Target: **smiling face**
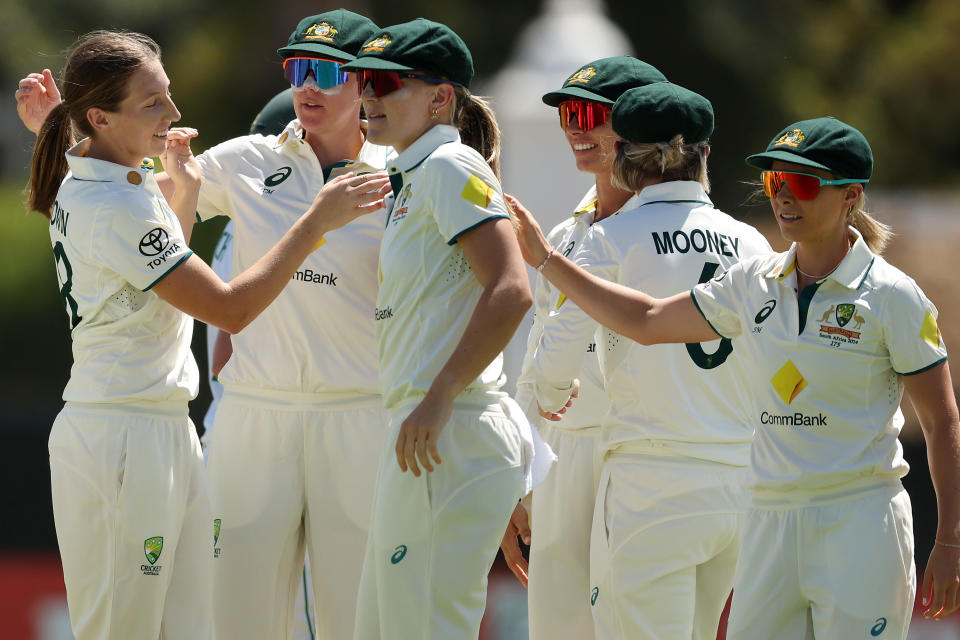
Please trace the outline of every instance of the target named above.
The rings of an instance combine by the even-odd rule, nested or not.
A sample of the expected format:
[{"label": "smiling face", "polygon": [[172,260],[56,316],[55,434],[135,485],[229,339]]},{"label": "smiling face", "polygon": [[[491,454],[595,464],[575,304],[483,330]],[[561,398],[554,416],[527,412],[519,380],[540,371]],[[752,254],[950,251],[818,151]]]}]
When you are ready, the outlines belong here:
[{"label": "smiling face", "polygon": [[295,113],[307,135],[323,137],[357,129],[360,123],[359,116],[360,103],[356,78],[351,72],[347,82],[328,89],[318,89],[315,83],[309,81],[301,87],[294,88],[292,93]]},{"label": "smiling face", "polygon": [[607,174],[611,172],[615,155],[614,145],[617,137],[612,128],[612,123],[608,121],[587,131],[583,131],[579,126],[576,118],[572,118],[565,132],[566,139],[571,148],[579,171],[598,175]]},{"label": "smiling face", "polygon": [[166,135],[170,125],[180,119],[180,114],[172,100],[169,90],[169,80],[159,59],[152,58],[131,75],[126,88],[126,96],[116,111],[110,112],[99,109],[89,109],[87,116],[95,131],[91,149],[91,156],[128,166],[139,167],[144,157],[157,157],[163,152],[166,142]]},{"label": "smiling face", "polygon": [[[847,213],[856,203],[864,187],[859,184],[832,186],[821,186],[818,195],[810,200],[798,200],[790,191],[788,184],[784,184],[778,194],[769,200],[782,235],[787,240],[809,245],[817,244],[828,245],[847,236]],[[835,178],[829,172],[811,167],[778,161],[774,161],[771,170],[806,173],[816,175],[826,179]]]},{"label": "smiling face", "polygon": [[365,86],[361,95],[368,122],[367,138],[378,145],[391,146],[401,153],[433,126],[446,120],[445,115],[434,119],[430,116],[436,110],[443,111],[453,98],[453,86],[448,84],[432,84],[425,81],[408,78],[403,78],[401,88],[380,97],[376,96],[370,82]]}]

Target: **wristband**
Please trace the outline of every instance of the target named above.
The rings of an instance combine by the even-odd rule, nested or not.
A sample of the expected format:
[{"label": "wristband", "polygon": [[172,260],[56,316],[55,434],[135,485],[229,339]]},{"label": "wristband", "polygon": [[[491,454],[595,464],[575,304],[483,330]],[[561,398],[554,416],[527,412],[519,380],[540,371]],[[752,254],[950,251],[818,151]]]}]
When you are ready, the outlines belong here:
[{"label": "wristband", "polygon": [[552,247],[548,252],[544,260],[536,269],[538,272],[542,272],[545,267],[547,263],[550,259],[554,252]]},{"label": "wristband", "polygon": [[960,544],[957,544],[944,542],[938,539],[935,539],[935,544],[939,544],[942,546],[950,548],[955,548],[960,549]]}]

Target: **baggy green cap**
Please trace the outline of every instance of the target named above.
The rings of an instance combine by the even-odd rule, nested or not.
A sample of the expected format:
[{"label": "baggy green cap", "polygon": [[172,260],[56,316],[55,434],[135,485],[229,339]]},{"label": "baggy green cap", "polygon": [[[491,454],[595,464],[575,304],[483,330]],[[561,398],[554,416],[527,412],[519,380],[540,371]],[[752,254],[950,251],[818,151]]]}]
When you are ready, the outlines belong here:
[{"label": "baggy green cap", "polygon": [[471,53],[462,39],[446,25],[421,18],[412,21],[384,28],[361,47],[354,62],[344,66],[346,71],[355,71],[365,69],[395,71],[418,71],[440,76],[468,88],[473,78],[474,71]]},{"label": "baggy green cap", "polygon": [[847,179],[861,179],[867,183],[872,176],[873,154],[867,139],[859,130],[833,117],[821,117],[791,124],[778,133],[768,145],[766,151],[746,158],[746,164],[761,169],[769,169],[775,160],[822,169]]},{"label": "baggy green cap", "polygon": [[541,98],[545,104],[556,108],[563,101],[571,99],[584,99],[611,105],[627,90],[636,87],[668,80],[661,72],[651,65],[630,56],[616,56],[593,61],[583,66],[566,80],[560,89],[546,94]]},{"label": "baggy green cap", "polygon": [[668,82],[660,82],[627,90],[615,103],[612,112],[612,127],[621,138],[634,143],[645,143],[668,142],[678,134],[682,135],[685,143],[704,142],[712,134],[714,126],[714,113],[711,103],[704,97],[681,86]]},{"label": "baggy green cap", "polygon": [[278,53],[285,58],[304,53],[346,62],[354,60],[361,45],[373,37],[379,27],[368,18],[344,9],[338,9],[302,19],[288,40],[287,46],[277,49]]}]

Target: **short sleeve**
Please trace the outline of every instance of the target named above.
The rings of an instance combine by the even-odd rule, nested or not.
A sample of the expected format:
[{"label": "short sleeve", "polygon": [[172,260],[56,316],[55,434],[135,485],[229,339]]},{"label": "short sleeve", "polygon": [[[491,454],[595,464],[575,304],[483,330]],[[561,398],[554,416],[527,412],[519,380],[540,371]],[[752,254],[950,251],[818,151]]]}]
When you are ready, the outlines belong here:
[{"label": "short sleeve", "polygon": [[99,262],[119,275],[136,288],[146,292],[193,253],[185,240],[180,226],[173,212],[157,198],[150,195],[141,189],[135,196],[116,203],[108,203],[101,209],[94,241],[94,254]]},{"label": "short sleeve", "polygon": [[934,304],[929,300],[912,279],[903,277],[893,285],[886,301],[884,312],[884,332],[892,366],[895,371],[903,375],[920,373],[947,359],[947,352],[937,322],[938,312]]},{"label": "short sleeve", "polygon": [[500,183],[478,153],[468,147],[458,144],[453,152],[445,148],[453,145],[442,145],[430,159],[429,169],[435,200],[433,210],[440,233],[448,244],[454,244],[459,236],[493,219],[509,217],[504,200]]},{"label": "short sleeve", "polygon": [[230,172],[227,168],[229,164],[228,160],[234,154],[236,145],[240,139],[236,139],[215,146],[202,153],[196,158],[201,168],[202,180],[197,207],[198,218],[202,221],[221,215],[230,216],[232,211],[229,202],[229,188]]},{"label": "short sleeve", "polygon": [[745,290],[747,275],[744,270],[744,261],[736,264],[712,279],[697,285],[691,291],[691,296],[695,305],[714,331],[721,337],[728,338],[739,336],[743,331],[739,311],[742,307],[739,292]]}]

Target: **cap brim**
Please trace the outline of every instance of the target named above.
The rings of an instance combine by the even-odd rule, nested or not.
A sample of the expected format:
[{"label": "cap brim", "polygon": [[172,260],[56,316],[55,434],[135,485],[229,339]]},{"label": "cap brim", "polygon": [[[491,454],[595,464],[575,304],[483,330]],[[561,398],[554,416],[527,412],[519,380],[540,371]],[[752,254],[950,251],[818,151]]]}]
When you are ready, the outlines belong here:
[{"label": "cap brim", "polygon": [[296,45],[284,47],[277,50],[278,54],[285,58],[290,57],[298,53],[320,54],[326,57],[345,62],[355,61],[356,57],[341,50],[331,46],[319,43],[301,43]]},{"label": "cap brim", "polygon": [[542,97],[542,101],[546,104],[552,107],[558,107],[560,103],[572,99],[584,99],[605,104],[613,105],[615,101],[598,94],[579,87],[568,87],[560,90],[547,93]]},{"label": "cap brim", "polygon": [[774,150],[748,156],[744,161],[750,166],[764,170],[770,169],[773,161],[780,161],[830,171],[830,168],[820,163],[804,158],[799,155],[786,150]]},{"label": "cap brim", "polygon": [[415,68],[375,56],[360,56],[342,68],[347,71],[352,71],[368,69],[373,70],[396,71],[415,71]]}]

